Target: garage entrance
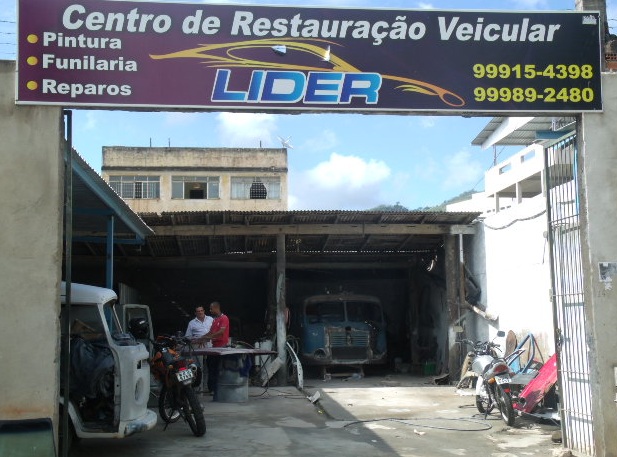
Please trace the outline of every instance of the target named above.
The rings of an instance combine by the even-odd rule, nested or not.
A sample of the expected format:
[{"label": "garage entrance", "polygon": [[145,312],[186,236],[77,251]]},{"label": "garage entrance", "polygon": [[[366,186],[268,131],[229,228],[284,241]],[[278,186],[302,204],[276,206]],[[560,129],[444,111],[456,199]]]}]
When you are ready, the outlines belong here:
[{"label": "garage entrance", "polygon": [[[234,110],[303,109],[313,111],[339,109],[360,112],[409,112],[408,94],[424,96],[412,108],[427,113],[444,109],[462,114],[504,111],[522,113],[559,110],[578,112],[602,110],[598,45],[602,20],[595,12],[580,18],[571,13],[562,17],[505,17],[492,13],[454,12],[419,13],[411,19],[345,11],[346,27],[339,35],[320,25],[322,10],[303,10],[302,22],[295,9],[229,11],[209,6],[207,19],[203,10],[179,6],[165,11],[141,2],[132,11],[130,2],[91,6],[54,4],[42,15],[38,4],[20,2],[20,41],[24,46],[18,69],[17,100],[23,104],[48,104],[64,106],[127,106],[138,109],[161,108]],[[243,290],[234,292],[244,301],[266,302],[262,309],[277,312],[279,337],[281,309],[295,298],[284,291],[307,290],[322,282],[344,283],[338,287],[358,287],[375,282],[375,289],[388,289],[390,302],[405,301],[407,310],[399,312],[396,303],[389,305],[391,320],[406,315],[417,316],[418,327],[410,326],[409,356],[413,361],[433,357],[443,365],[453,357],[439,338],[447,336],[443,322],[431,321],[432,309],[440,309],[449,327],[456,321],[465,294],[461,259],[457,255],[458,232],[445,225],[431,233],[396,232],[400,244],[370,250],[371,238],[389,237],[392,233],[366,232],[364,224],[341,236],[359,237],[360,246],[355,251],[344,243],[337,250],[321,248],[322,261],[330,265],[351,252],[370,253],[372,264],[379,264],[383,255],[403,251],[406,268],[355,267],[364,258],[351,259],[352,268],[329,280],[332,268],[289,268],[286,252],[294,252],[293,237],[315,234],[280,230],[273,234],[207,234],[209,244],[224,240],[225,245],[213,261],[227,263],[231,257],[254,256],[256,251],[248,237],[270,237],[268,257],[254,260],[263,267],[244,266],[240,269],[259,273],[237,273],[238,279],[223,288],[241,288],[246,284],[266,282],[264,298],[256,299]],[[118,280],[140,269],[144,278],[154,268],[144,259],[157,257],[149,241],[133,262],[129,248],[117,262]],[[180,264],[187,256],[183,242],[205,234],[167,233],[163,230],[152,238],[180,249]],[[177,308],[180,293],[163,287],[172,269],[159,268],[157,300],[161,294]],[[91,55],[73,59],[61,48],[77,48],[77,36],[93,41]],[[405,243],[416,235],[437,236],[437,248],[404,249]],[[196,270],[190,279],[196,283],[211,270],[225,271],[225,265],[192,267],[184,263],[179,270]],[[109,47],[124,53],[109,52],[96,35],[103,25],[113,36]],[[222,286],[214,273],[202,283],[217,292]],[[434,259],[445,261],[442,275],[435,275]],[[315,251],[296,245],[298,255],[310,257]],[[198,44],[192,39],[202,33],[214,43]],[[405,335],[394,333],[395,346],[406,345]],[[327,242],[342,235],[337,232],[320,232]],[[138,35],[133,23],[136,15],[143,19]],[[69,61],[79,71],[63,72]],[[230,315],[237,305],[239,316],[243,306],[229,303]],[[234,245],[234,237],[243,237],[244,245]],[[440,62],[439,66],[422,66],[422,62]],[[198,61],[205,66],[196,71],[192,63]],[[59,44],[64,36],[75,45]],[[211,255],[210,245],[198,256]],[[360,43],[383,52],[369,52]],[[86,77],[85,70],[101,73]],[[198,289],[193,294],[193,300],[202,295]],[[419,221],[423,228],[436,226]],[[555,43],[553,50],[543,44]],[[405,57],[397,62],[392,56]],[[192,290],[192,283],[182,289]]]},{"label": "garage entrance", "polygon": [[[277,238],[284,237],[286,306],[291,310],[287,334],[297,336],[297,320],[303,299],[311,295],[344,292],[376,296],[381,301],[387,323],[388,363],[397,358],[418,369],[426,362],[434,363],[439,371],[448,369],[448,327],[460,313],[456,306],[460,289],[458,255],[458,234],[472,233],[477,213],[449,213],[427,212],[392,213],[335,211],[292,211],[275,213],[219,212],[170,213],[142,215],[143,220],[156,232],[141,246],[115,246],[115,279],[137,291],[136,300],[152,307],[156,333],[170,333],[185,329],[195,306],[220,301],[231,320],[232,338],[250,344],[276,334]],[[100,283],[101,264],[104,258],[101,246],[77,241],[74,246],[75,282]]]}]

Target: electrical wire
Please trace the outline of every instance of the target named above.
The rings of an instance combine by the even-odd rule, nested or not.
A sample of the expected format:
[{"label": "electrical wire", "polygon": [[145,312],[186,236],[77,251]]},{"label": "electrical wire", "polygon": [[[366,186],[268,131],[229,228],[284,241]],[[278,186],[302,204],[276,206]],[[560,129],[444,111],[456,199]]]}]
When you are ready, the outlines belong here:
[{"label": "electrical wire", "polygon": [[[478,186],[485,178],[485,173],[483,173],[481,177],[478,181],[470,190],[475,191]],[[506,146],[502,146],[501,151],[500,151],[494,156],[494,160],[496,163],[496,159],[505,151]],[[494,167],[495,166],[494,164],[489,167],[488,167],[486,171],[487,171]]]},{"label": "electrical wire", "polygon": [[[402,423],[402,424],[416,427],[442,430],[468,432],[486,431],[491,429],[493,425],[486,423],[487,422],[471,418],[417,418],[413,419],[391,418],[360,420],[354,421],[344,425],[343,429],[352,425],[368,423],[388,421]],[[479,427],[468,428],[448,427],[436,425],[429,425],[414,421],[455,421],[474,424],[478,425]]]},{"label": "electrical wire", "polygon": [[534,219],[541,216],[546,213],[546,208],[538,213],[528,217],[524,218],[518,218],[511,221],[507,224],[499,227],[493,227],[485,223],[483,224],[485,228],[492,230],[502,230],[511,226],[518,222],[526,221]]}]

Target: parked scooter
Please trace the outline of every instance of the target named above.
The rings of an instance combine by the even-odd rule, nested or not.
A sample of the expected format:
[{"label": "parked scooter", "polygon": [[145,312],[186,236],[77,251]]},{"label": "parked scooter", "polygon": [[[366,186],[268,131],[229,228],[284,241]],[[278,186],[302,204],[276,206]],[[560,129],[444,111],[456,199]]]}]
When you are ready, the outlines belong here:
[{"label": "parked scooter", "polygon": [[[150,368],[153,375],[162,385],[158,401],[159,413],[166,425],[176,422],[181,417],[187,422],[195,436],[203,436],[206,432],[206,425],[202,407],[193,388],[201,383],[202,369],[197,363],[196,357],[185,357],[181,355],[182,349],[186,347],[192,352],[190,340],[181,336],[159,336],[152,342],[154,354],[150,361]],[[131,332],[142,339],[148,328],[142,328],[145,321],[142,317],[130,320]]]},{"label": "parked scooter", "polygon": [[[496,406],[505,423],[510,426],[514,424],[516,415],[513,406],[511,383],[511,371],[507,360],[500,356],[496,350],[501,346],[492,341],[480,342],[473,342],[469,340],[461,340],[472,347],[473,354],[471,364],[471,370],[479,376],[476,383],[476,406],[479,412],[485,414],[485,418]],[[505,337],[505,332],[499,331],[497,337]]]}]

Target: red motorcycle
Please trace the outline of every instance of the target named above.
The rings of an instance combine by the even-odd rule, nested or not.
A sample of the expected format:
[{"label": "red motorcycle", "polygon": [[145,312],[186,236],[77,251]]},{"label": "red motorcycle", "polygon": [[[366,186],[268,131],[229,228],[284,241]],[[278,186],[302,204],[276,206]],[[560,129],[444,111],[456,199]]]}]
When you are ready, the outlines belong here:
[{"label": "red motorcycle", "polygon": [[150,361],[151,371],[156,379],[163,385],[159,395],[159,413],[162,419],[168,424],[175,422],[181,417],[187,422],[195,436],[203,436],[206,432],[206,425],[202,407],[193,388],[201,383],[202,369],[196,362],[196,357],[185,357],[181,355],[182,350],[188,346],[190,352],[190,341],[186,338],[180,337],[158,336],[154,342],[154,355]]},{"label": "red motorcycle", "polygon": [[[158,399],[159,414],[166,426],[177,421],[182,417],[188,424],[195,436],[203,436],[206,432],[206,425],[202,407],[193,388],[201,384],[202,369],[193,353],[190,340],[181,336],[171,336],[163,335],[157,337],[153,344],[153,357],[149,360],[151,373],[162,386]],[[139,338],[147,338],[149,330],[145,319],[137,318],[128,323],[132,334]],[[188,352],[188,356],[183,356],[181,352]]]}]

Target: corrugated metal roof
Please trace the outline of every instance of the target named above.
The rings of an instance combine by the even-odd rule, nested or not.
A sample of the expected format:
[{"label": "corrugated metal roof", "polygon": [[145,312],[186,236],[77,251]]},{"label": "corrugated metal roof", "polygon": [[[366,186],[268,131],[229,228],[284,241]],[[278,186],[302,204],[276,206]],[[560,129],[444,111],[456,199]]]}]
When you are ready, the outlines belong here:
[{"label": "corrugated metal roof", "polygon": [[199,225],[219,225],[223,224],[232,225],[236,224],[248,226],[265,225],[322,224],[359,224],[363,223],[380,224],[417,224],[460,225],[469,224],[475,220],[479,213],[459,212],[443,212],[421,211],[396,212],[327,210],[329,211],[269,211],[265,212],[235,211],[174,212],[154,213],[140,213],[141,219],[151,227],[164,226]]},{"label": "corrugated metal roof", "polygon": [[104,241],[107,231],[107,217],[112,213],[115,217],[115,236],[119,239],[143,239],[153,232],[146,224],[109,186],[87,163],[74,149],[72,155],[73,215],[73,224],[74,236],[101,237]]},{"label": "corrugated metal roof", "polygon": [[[270,211],[266,212],[204,211],[205,212],[141,213],[141,219],[155,230],[143,248],[117,247],[117,256],[145,261],[160,259],[250,260],[270,258],[276,251],[278,234],[286,234],[286,250],[289,256],[298,255],[344,256],[405,254],[434,251],[444,244],[444,234],[457,233],[456,229],[468,230],[480,213],[411,211],[404,212],[350,211]],[[104,255],[104,246],[88,246],[88,250],[81,248],[81,255]]]},{"label": "corrugated metal roof", "polygon": [[[542,132],[551,131],[558,132],[569,128],[569,130],[564,131],[564,135],[573,129],[575,118],[565,116],[563,117],[537,117],[533,118],[523,126],[518,128],[497,141],[488,145],[503,145],[526,146],[530,145],[538,141],[537,132]],[[472,145],[483,146],[489,139],[502,125],[507,118],[505,117],[493,117],[477,136],[472,140]]]}]

